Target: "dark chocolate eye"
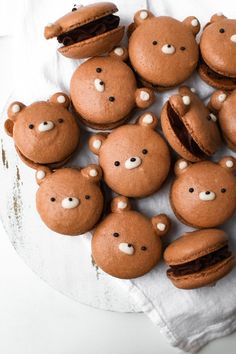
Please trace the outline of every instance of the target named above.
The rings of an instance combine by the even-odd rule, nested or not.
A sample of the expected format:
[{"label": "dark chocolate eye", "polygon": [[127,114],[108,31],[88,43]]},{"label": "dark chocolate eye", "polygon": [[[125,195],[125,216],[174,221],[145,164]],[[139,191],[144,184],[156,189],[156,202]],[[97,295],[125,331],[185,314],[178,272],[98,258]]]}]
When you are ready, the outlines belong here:
[{"label": "dark chocolate eye", "polygon": [[90,195],[85,195],[85,199],[88,199],[86,200],[90,199]]},{"label": "dark chocolate eye", "polygon": [[157,45],[158,43],[156,40],[152,42],[153,45]]},{"label": "dark chocolate eye", "polygon": [[194,188],[189,188],[189,192],[192,193],[194,192]]},{"label": "dark chocolate eye", "polygon": [[181,46],[180,49],[182,51],[184,51],[186,48],[187,47]]},{"label": "dark chocolate eye", "polygon": [[225,32],[224,28],[220,28],[219,31],[220,33],[224,33]]},{"label": "dark chocolate eye", "polygon": [[119,233],[116,232],[114,233],[113,234],[114,237],[119,237]]},{"label": "dark chocolate eye", "polygon": [[147,149],[143,149],[142,152],[144,155],[148,153],[148,150]]},{"label": "dark chocolate eye", "polygon": [[63,123],[64,121],[65,120],[61,118],[59,119],[58,120],[59,123]]},{"label": "dark chocolate eye", "polygon": [[72,9],[72,12],[77,10],[76,6],[75,8],[74,6]]},{"label": "dark chocolate eye", "polygon": [[55,202],[56,199],[53,197],[49,199],[52,201],[50,202]]},{"label": "dark chocolate eye", "polygon": [[146,251],[147,249],[147,247],[146,246],[142,246],[141,249],[142,251]]},{"label": "dark chocolate eye", "polygon": [[120,164],[120,162],[119,161],[115,161],[114,164],[115,166],[119,166]]},{"label": "dark chocolate eye", "polygon": [[34,127],[34,125],[33,124],[29,124],[28,128],[29,126],[29,129],[33,129]]},{"label": "dark chocolate eye", "polygon": [[97,69],[96,67],[96,72],[98,73],[102,72],[102,70],[99,66]]},{"label": "dark chocolate eye", "polygon": [[223,187],[221,190],[222,193],[225,193],[226,191],[225,187],[224,189]]},{"label": "dark chocolate eye", "polygon": [[113,102],[114,100],[115,102],[115,97],[111,96],[109,97],[109,101]]}]

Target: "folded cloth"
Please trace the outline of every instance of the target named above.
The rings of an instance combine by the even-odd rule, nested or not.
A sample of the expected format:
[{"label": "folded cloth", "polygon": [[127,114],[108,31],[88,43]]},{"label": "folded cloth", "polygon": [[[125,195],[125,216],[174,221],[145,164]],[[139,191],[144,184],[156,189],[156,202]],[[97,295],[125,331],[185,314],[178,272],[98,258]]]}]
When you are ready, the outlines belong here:
[{"label": "folded cloth", "polygon": [[[229,334],[236,329],[236,270],[212,287],[207,287],[202,289],[185,291],[176,289],[165,275],[166,267],[162,262],[152,271],[144,276],[134,280],[116,280],[111,278],[111,281],[116,281],[133,295],[133,300],[149,317],[167,337],[172,345],[193,353],[198,351],[203,345],[216,338]],[[23,0],[12,4],[8,1],[3,11],[8,14],[3,16],[0,28],[0,35],[7,34],[9,30],[14,37],[12,52],[15,56],[12,80],[14,91],[14,99],[21,100],[27,104],[39,99],[46,99],[57,90],[69,92],[70,79],[74,70],[82,62],[65,58],[56,51],[57,40],[46,41],[43,37],[44,25],[60,16],[68,11],[68,1],[62,0],[43,1],[31,0]],[[236,8],[229,5],[231,1],[206,0],[200,4],[193,0],[163,0],[137,1],[114,0],[120,10],[119,14],[122,19],[122,23],[127,24],[131,22],[134,14],[138,9],[147,8],[157,15],[169,15],[181,20],[188,16],[193,15],[200,19],[202,25],[206,23],[212,14],[222,10],[227,16],[236,18]],[[162,190],[150,197],[134,201],[137,209],[149,216],[162,212],[169,214],[173,220],[173,230],[164,242],[168,243],[173,239],[191,229],[179,223],[174,216],[169,205],[168,194],[170,183],[170,178]],[[191,87],[195,87],[202,99],[207,99],[213,90],[208,86],[195,74],[187,82]],[[154,107],[154,111],[159,113],[164,102],[175,90],[157,95],[157,102]],[[233,234],[236,228],[235,218],[223,227],[231,236],[232,246],[236,251],[236,241]],[[83,147],[83,157],[79,161],[85,163],[91,162],[91,155]],[[226,153],[232,154],[226,149],[216,156],[216,159]],[[85,5],[96,0],[84,1],[80,2]],[[13,25],[9,28],[9,17]],[[86,245],[90,243],[89,238]]]}]

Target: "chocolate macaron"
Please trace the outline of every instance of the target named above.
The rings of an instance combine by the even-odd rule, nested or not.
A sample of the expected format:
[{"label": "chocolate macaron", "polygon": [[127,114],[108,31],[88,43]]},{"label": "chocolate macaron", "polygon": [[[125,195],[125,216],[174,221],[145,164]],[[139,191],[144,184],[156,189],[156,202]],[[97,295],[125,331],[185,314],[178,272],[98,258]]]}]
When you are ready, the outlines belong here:
[{"label": "chocolate macaron", "polygon": [[69,58],[78,59],[95,56],[109,51],[120,42],[124,34],[124,26],[119,26],[120,18],[113,14],[118,11],[116,5],[110,2],[102,2],[93,4],[85,6],[75,4],[71,11],[53,23],[49,24],[45,27],[44,34],[46,39],[57,37],[58,42],[63,45],[58,50],[61,54]]},{"label": "chocolate macaron", "polygon": [[221,144],[221,139],[219,130],[216,122],[217,120],[216,116],[212,113],[209,110],[195,93],[191,91],[188,87],[181,87],[178,94],[171,96],[165,104],[161,113],[161,121],[163,133],[171,146],[180,156],[189,161],[196,162],[207,158],[214,154]]},{"label": "chocolate macaron", "polygon": [[236,20],[225,17],[221,12],[212,16],[210,22],[205,27],[201,36],[200,43],[201,58],[199,68],[199,74],[204,81],[210,85],[218,89],[228,90],[232,90],[236,88],[236,64],[235,60],[236,54]]},{"label": "chocolate macaron", "polygon": [[167,271],[167,276],[177,288],[184,289],[194,289],[214,284],[229,273],[235,267],[235,258],[229,249],[227,234],[223,231],[218,229],[206,229],[187,233],[176,240],[167,247],[164,253],[164,260],[170,267]]}]

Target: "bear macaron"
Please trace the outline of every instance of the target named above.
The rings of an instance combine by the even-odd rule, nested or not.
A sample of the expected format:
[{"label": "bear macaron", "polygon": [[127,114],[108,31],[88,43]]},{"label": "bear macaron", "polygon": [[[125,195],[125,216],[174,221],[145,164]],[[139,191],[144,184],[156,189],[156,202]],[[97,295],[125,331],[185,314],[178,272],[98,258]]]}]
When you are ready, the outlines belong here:
[{"label": "bear macaron", "polygon": [[73,74],[71,81],[70,90],[73,106],[83,123],[93,128],[102,130],[111,129],[122,124],[128,117],[132,110],[136,107],[144,109],[150,106],[154,100],[154,94],[151,89],[143,88],[138,88],[134,73],[125,62],[128,56],[127,49],[119,47],[117,47],[107,56],[92,58],[80,65]]},{"label": "bear macaron", "polygon": [[236,88],[236,65],[235,61],[236,51],[236,20],[225,17],[221,12],[212,16],[209,23],[205,27],[202,33],[200,41],[200,46],[201,58],[198,72],[201,78],[208,84],[218,89],[228,90],[232,90]]},{"label": "bear macaron", "polygon": [[228,156],[223,158],[217,163],[209,161],[202,161],[193,164],[183,159],[177,161],[175,167],[176,178],[173,183],[170,192],[170,200],[173,211],[179,220],[185,224],[197,228],[212,228],[221,225],[229,219],[234,213],[236,209],[236,160],[232,157]]},{"label": "bear macaron", "polygon": [[193,162],[203,160],[214,154],[221,144],[221,139],[219,130],[216,122],[217,118],[204,104],[196,94],[194,88],[190,89],[187,87],[180,87],[178,93],[171,96],[162,108],[161,117],[161,123],[163,132],[167,140],[174,150],[183,158]]},{"label": "bear macaron", "polygon": [[184,289],[193,289],[213,285],[220,279],[227,275],[235,266],[235,258],[229,250],[228,239],[227,235],[223,230],[215,229],[204,229],[187,233],[180,237],[169,245],[164,252],[164,260],[170,267],[167,271],[167,276],[177,288]]},{"label": "bear macaron", "polygon": [[177,20],[171,17],[163,16],[156,17],[149,10],[139,10],[134,17],[134,23],[130,25],[129,31],[131,34],[129,40],[129,53],[131,64],[139,76],[141,81],[146,85],[160,91],[167,90],[180,84],[188,78],[193,72],[197,66],[199,55],[198,45],[195,38],[200,29],[200,24],[196,17],[191,16],[186,18],[183,22]]},{"label": "bear macaron", "polygon": [[152,194],[159,190],[166,179],[170,168],[170,155],[168,147],[166,143],[159,133],[155,131],[158,121],[156,116],[152,112],[147,112],[140,116],[135,124],[126,124],[112,131],[109,135],[97,134],[92,136],[89,141],[89,147],[92,152],[99,156],[99,163],[102,168],[105,182],[112,190],[119,194],[129,197],[144,197]]},{"label": "bear macaron", "polygon": [[162,244],[160,238],[168,233],[170,226],[170,219],[164,214],[160,214],[149,219],[137,211],[131,210],[131,206],[129,200],[121,195],[112,200],[111,209],[111,213],[100,223],[96,229],[92,239],[92,255],[97,266],[107,273],[115,277],[125,279],[130,279],[142,276],[148,272],[160,261],[162,254]]},{"label": "bear macaron", "polygon": [[43,222],[52,230],[60,234],[74,236],[82,234],[91,230],[100,219],[103,209],[103,195],[99,185],[102,175],[100,167],[96,165],[89,165],[81,170],[73,168],[62,168],[55,171],[52,171],[46,167],[42,166],[36,171],[36,180],[39,186],[36,196],[36,204],[37,210]]},{"label": "bear macaron", "polygon": [[76,59],[86,58],[102,54],[108,52],[120,42],[124,34],[125,26],[119,26],[120,18],[113,14],[118,11],[116,5],[110,2],[102,2],[93,4],[85,6],[75,4],[71,11],[53,23],[48,24],[45,28],[44,35],[46,39],[57,37],[58,42],[63,45],[57,50],[66,57]]},{"label": "bear macaron", "polygon": [[43,101],[35,102],[27,106],[20,102],[13,102],[8,109],[8,118],[5,123],[5,130],[9,136],[13,138],[17,152],[23,161],[29,166],[36,169],[40,164],[47,165],[51,167],[57,167],[62,165],[69,159],[76,149],[79,143],[80,131],[77,123],[75,119],[68,109],[70,104],[70,98],[65,94],[60,92],[55,94],[47,101]]}]

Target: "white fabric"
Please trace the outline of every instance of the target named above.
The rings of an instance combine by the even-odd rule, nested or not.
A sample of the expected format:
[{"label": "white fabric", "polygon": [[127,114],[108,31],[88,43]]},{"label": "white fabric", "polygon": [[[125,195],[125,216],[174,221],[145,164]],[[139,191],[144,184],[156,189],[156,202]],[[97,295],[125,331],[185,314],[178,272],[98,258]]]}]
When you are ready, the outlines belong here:
[{"label": "white fabric", "polygon": [[[177,346],[186,351],[195,352],[212,339],[226,335],[236,329],[236,271],[221,281],[217,283],[215,287],[189,291],[177,290],[165,276],[166,267],[162,262],[150,273],[138,279],[130,281],[115,280],[133,294],[133,299],[167,337],[172,345]],[[74,1],[62,0],[30,0],[24,0],[16,2],[3,1],[0,18],[0,36],[11,34],[14,38],[12,50],[13,69],[9,76],[14,92],[6,92],[6,97],[11,95],[10,100],[16,99],[28,104],[35,100],[45,99],[58,90],[69,92],[69,84],[71,76],[79,62],[65,58],[56,52],[57,40],[46,41],[43,36],[43,26],[73,8]],[[204,26],[212,14],[221,11],[227,16],[236,18],[236,7],[234,1],[210,0],[199,1],[189,0],[130,1],[124,0],[114,0],[118,5],[123,23],[128,24],[132,19],[134,12],[141,8],[148,8],[157,15],[170,15],[182,20],[187,16],[195,15]],[[162,190],[154,196],[134,202],[137,209],[149,216],[162,212],[168,213],[173,218],[173,226],[171,234],[165,238],[166,243],[190,229],[178,223],[169,206],[168,197],[168,192],[170,185],[170,178]],[[202,98],[207,99],[213,90],[201,81],[195,74],[188,82],[191,87],[195,87]],[[96,158],[84,147],[76,162],[84,166],[88,161],[96,162]],[[224,227],[231,235],[232,245],[236,251],[236,241],[233,234],[235,230],[235,216]],[[162,105],[173,91],[158,95],[157,104],[152,108],[159,114]],[[218,157],[224,153],[231,153],[225,149]],[[90,1],[80,1],[85,4]]]}]

